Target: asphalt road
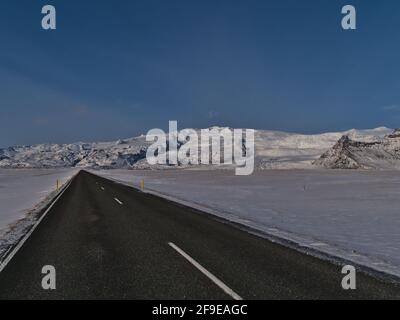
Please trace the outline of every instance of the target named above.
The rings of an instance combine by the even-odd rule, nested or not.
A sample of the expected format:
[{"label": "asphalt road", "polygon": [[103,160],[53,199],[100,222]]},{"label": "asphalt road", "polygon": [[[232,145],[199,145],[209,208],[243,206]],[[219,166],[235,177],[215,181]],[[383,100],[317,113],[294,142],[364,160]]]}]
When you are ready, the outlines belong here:
[{"label": "asphalt road", "polygon": [[[400,299],[400,287],[361,273],[357,273],[357,291],[344,291],[341,286],[341,267],[298,252],[248,233],[228,223],[224,223],[208,215],[113,182],[82,171],[73,181],[62,197],[58,200],[33,233],[0,274],[0,299],[240,299]],[[41,271],[46,264],[56,267],[56,290],[44,290],[41,285],[43,275]]]}]

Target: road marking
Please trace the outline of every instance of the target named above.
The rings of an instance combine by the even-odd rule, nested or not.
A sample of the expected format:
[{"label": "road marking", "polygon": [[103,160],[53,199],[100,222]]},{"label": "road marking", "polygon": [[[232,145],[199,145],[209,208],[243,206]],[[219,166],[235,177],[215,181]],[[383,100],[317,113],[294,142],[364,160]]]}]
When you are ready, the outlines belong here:
[{"label": "road marking", "polygon": [[104,187],[100,187],[102,188],[100,189],[104,191],[106,189]]},{"label": "road marking", "polygon": [[56,203],[61,197],[71,184],[75,176],[69,181],[69,182],[62,192],[60,193],[50,205],[47,209],[38,220],[32,227],[30,231],[22,238],[17,245],[0,265],[0,273],[1,273],[12,259],[22,247],[35,230],[53,207]]},{"label": "road marking", "polygon": [[114,199],[118,204],[123,205],[123,204],[119,199],[115,198]]},{"label": "road marking", "polygon": [[243,300],[241,297],[226,285],[219,279],[207,270],[187,254],[181,249],[173,243],[169,241],[169,246],[171,247],[181,255],[187,260],[201,272],[217,285],[220,288],[226,293],[231,296],[234,300]]}]

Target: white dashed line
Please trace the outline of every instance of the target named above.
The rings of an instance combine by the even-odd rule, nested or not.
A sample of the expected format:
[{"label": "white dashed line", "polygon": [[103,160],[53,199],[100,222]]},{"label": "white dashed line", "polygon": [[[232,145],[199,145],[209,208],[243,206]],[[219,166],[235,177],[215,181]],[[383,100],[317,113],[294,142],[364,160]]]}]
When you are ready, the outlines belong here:
[{"label": "white dashed line", "polygon": [[243,300],[240,296],[231,289],[215,276],[207,270],[187,254],[181,249],[173,243],[170,242],[169,245],[171,247],[181,255],[206,276],[220,288],[226,293],[231,296],[234,300]]},{"label": "white dashed line", "polygon": [[118,204],[123,205],[123,204],[119,199],[115,198],[114,199]]}]

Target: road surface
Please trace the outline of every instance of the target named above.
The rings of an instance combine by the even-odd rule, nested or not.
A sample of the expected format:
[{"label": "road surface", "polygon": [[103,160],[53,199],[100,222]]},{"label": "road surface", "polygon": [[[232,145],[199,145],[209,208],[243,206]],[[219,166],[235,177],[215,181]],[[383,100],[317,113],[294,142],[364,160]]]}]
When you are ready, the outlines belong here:
[{"label": "road surface", "polygon": [[[81,171],[0,274],[0,299],[373,299],[400,299],[400,287],[361,273],[357,273],[357,291],[344,291],[341,286],[341,267],[304,254],[248,233],[203,213],[85,172]],[[41,285],[44,276],[41,272],[44,265],[54,266],[56,270],[56,290],[44,290]]]}]

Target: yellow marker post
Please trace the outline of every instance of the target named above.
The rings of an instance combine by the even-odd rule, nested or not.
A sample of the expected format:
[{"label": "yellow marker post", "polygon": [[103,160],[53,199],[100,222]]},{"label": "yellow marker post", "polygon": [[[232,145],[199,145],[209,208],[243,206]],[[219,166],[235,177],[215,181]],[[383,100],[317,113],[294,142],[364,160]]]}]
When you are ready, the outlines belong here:
[{"label": "yellow marker post", "polygon": [[56,189],[58,192],[59,188],[59,181],[57,178],[56,185]]},{"label": "yellow marker post", "polygon": [[144,180],[141,180],[140,183],[140,187],[143,191],[144,189]]}]

